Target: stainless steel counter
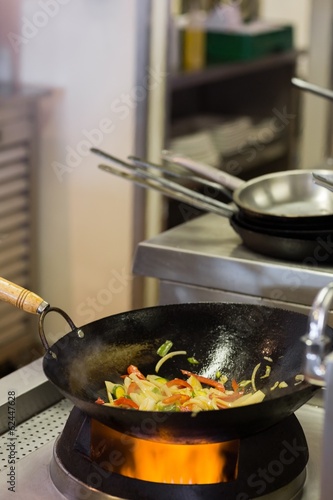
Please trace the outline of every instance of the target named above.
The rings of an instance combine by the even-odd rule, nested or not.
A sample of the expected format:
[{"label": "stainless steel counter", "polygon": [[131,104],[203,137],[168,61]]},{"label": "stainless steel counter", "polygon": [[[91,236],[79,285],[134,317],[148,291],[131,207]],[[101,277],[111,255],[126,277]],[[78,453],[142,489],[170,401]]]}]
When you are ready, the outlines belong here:
[{"label": "stainless steel counter", "polygon": [[[296,263],[269,258],[249,250],[243,245],[241,240],[231,227],[228,220],[213,214],[207,214],[169,230],[147,241],[141,242],[138,246],[134,261],[133,270],[135,274],[158,278],[161,282],[161,303],[197,300],[245,300],[249,302],[270,302],[297,310],[307,310],[318,290],[333,280],[333,267],[326,267],[322,264],[318,265],[314,256],[309,256],[305,262]],[[333,251],[327,246],[321,253]]]}]

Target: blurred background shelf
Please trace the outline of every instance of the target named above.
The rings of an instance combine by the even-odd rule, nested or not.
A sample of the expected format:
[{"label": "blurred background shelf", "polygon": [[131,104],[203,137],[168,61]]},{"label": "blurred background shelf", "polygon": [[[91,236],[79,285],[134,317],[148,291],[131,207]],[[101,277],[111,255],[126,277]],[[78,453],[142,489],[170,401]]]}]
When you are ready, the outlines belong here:
[{"label": "blurred background shelf", "polygon": [[[245,180],[267,173],[297,168],[296,163],[299,129],[298,121],[300,114],[299,109],[298,92],[291,86],[291,78],[295,75],[299,51],[290,50],[277,54],[273,54],[249,61],[215,64],[191,71],[168,71],[166,90],[165,123],[165,148],[182,153],[194,159],[217,167]],[[184,213],[196,216],[202,213],[189,207],[185,209],[173,200],[164,200],[164,229],[169,228],[184,222]]]},{"label": "blurred background shelf", "polygon": [[272,68],[282,67],[289,64],[294,65],[296,59],[302,52],[293,50],[283,53],[273,54],[256,60],[228,63],[223,63],[207,66],[201,70],[185,71],[181,71],[171,74],[169,80],[169,87],[171,91],[183,89],[216,81],[222,81],[227,79],[246,75],[264,70],[266,71]]}]

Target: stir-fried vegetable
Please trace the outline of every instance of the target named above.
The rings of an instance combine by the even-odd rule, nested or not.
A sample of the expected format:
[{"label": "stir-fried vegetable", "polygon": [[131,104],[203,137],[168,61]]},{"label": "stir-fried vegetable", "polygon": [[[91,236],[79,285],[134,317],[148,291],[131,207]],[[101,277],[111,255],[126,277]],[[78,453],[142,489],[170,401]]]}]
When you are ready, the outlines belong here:
[{"label": "stir-fried vegetable", "polygon": [[199,364],[199,360],[198,362],[194,357],[191,357],[187,358],[187,361],[191,364]]},{"label": "stir-fried vegetable", "polygon": [[158,362],[155,367],[156,374],[164,363],[166,361],[172,357],[179,355],[185,355],[188,353],[185,351],[172,351],[162,357]]},{"label": "stir-fried vegetable", "polygon": [[[155,374],[144,375],[135,365],[129,365],[126,374],[122,375],[123,384],[105,381],[107,396],[105,401],[100,397],[94,402],[98,404],[115,407],[151,411],[179,411],[196,413],[205,410],[217,410],[259,403],[265,398],[265,393],[257,388],[257,382],[270,377],[271,371],[271,366],[266,364],[264,374],[262,374],[262,363],[256,364],[249,379],[239,380],[232,379],[228,381],[227,377],[218,370],[215,375],[215,380],[184,369],[179,370],[187,379],[177,378],[168,380],[158,375],[159,370],[166,361],[174,356],[187,356],[187,351],[170,351],[173,345],[172,341],[167,340],[158,348],[157,353],[161,358],[155,366]],[[270,386],[270,391],[287,388],[288,384],[284,381],[277,381]],[[300,374],[295,376],[295,385],[303,382],[304,376]],[[185,359],[191,364],[200,364],[193,356]],[[270,357],[264,357],[264,361],[274,362]]]},{"label": "stir-fried vegetable", "polygon": [[157,354],[162,357],[166,355],[169,352],[173,345],[173,342],[168,340],[160,346],[157,351]]},{"label": "stir-fried vegetable", "polygon": [[[105,382],[108,399],[104,404],[109,406],[128,408],[150,411],[173,411],[196,412],[207,410],[217,410],[262,402],[266,394],[259,390],[250,390],[246,393],[243,386],[234,379],[230,382],[230,388],[226,387],[222,382],[198,375],[186,370],[181,370],[182,374],[186,376],[186,380],[179,378],[168,380],[155,374],[144,376],[137,367],[130,365],[125,376],[123,385],[115,384],[109,381]],[[103,404],[100,397],[95,403]]]}]

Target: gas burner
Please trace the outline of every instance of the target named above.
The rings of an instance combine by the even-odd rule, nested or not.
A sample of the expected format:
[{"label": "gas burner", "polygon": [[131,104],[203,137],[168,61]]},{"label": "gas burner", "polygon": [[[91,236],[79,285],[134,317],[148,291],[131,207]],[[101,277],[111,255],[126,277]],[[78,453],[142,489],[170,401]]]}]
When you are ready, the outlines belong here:
[{"label": "gas burner", "polygon": [[[94,500],[126,499],[131,500],[182,499],[243,500],[259,498],[267,500],[276,499],[295,500],[301,497],[306,477],[306,465],[308,461],[308,447],[302,428],[294,414],[265,431],[249,437],[231,442],[193,445],[164,444],[133,438],[125,434],[120,434],[88,417],[78,409],[74,407],[60,436],[55,443],[50,469],[52,480],[57,489],[69,500],[85,499]],[[207,476],[207,470],[215,470],[214,476]],[[185,474],[178,474],[182,466]]]}]

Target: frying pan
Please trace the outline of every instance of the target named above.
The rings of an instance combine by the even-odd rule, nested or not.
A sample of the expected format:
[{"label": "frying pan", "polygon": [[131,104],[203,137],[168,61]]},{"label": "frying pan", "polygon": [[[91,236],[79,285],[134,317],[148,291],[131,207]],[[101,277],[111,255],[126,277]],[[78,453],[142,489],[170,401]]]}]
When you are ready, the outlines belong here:
[{"label": "frying pan", "polygon": [[103,165],[98,166],[103,170],[135,183],[143,187],[156,190],[167,196],[205,211],[211,212],[229,218],[231,226],[241,238],[245,246],[257,253],[271,257],[299,262],[309,259],[311,264],[315,263],[316,265],[329,264],[333,262],[333,253],[330,249],[333,242],[333,229],[322,229],[318,226],[314,229],[298,227],[295,229],[287,225],[287,229],[273,226],[264,226],[254,223],[234,209],[233,205],[227,205],[164,178],[148,172],[140,167],[131,165],[108,155],[117,166]]},{"label": "frying pan", "polygon": [[[46,351],[43,361],[43,369],[49,380],[80,409],[95,419],[121,432],[145,439],[166,442],[190,443],[217,442],[251,435],[268,428],[293,413],[312,396],[316,387],[305,382],[295,385],[295,376],[301,373],[305,344],[300,339],[307,331],[308,316],[299,313],[260,305],[212,303],[192,303],[150,307],[109,316],[77,328],[67,314],[57,308],[53,308],[40,297],[0,277],[0,298],[28,312],[40,314],[39,323],[40,336]],[[190,365],[187,361],[187,356],[175,356],[164,363],[159,373],[163,377],[172,378],[181,377],[180,369],[186,369],[214,379],[218,370],[230,379],[242,380],[250,378],[256,364],[260,363],[265,373],[265,365],[272,365],[271,376],[264,378],[256,377],[257,388],[266,392],[267,396],[261,403],[223,410],[202,411],[194,415],[189,412],[151,412],[99,405],[94,402],[103,389],[105,380],[110,380],[116,374],[125,373],[128,365],[134,364],[145,374],[153,374],[159,357],[155,351],[167,340],[172,340],[175,350],[184,350],[199,361],[199,365]],[[50,347],[45,336],[44,323],[46,315],[52,311],[58,311],[69,323],[71,330]],[[288,384],[287,388],[271,390],[272,385],[283,380]],[[329,328],[328,335],[333,339],[333,331]]]},{"label": "frying pan", "polygon": [[[162,158],[177,165],[187,168],[205,177],[220,183],[233,191],[233,200],[241,214],[256,223],[268,226],[293,227],[315,227],[319,224],[328,227],[333,227],[333,197],[326,193],[315,184],[312,176],[313,170],[291,170],[263,175],[248,181],[244,181],[227,173],[213,167],[196,162],[182,155],[168,151],[162,151]],[[330,175],[332,171],[318,169],[313,172],[323,176]]]}]

